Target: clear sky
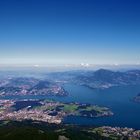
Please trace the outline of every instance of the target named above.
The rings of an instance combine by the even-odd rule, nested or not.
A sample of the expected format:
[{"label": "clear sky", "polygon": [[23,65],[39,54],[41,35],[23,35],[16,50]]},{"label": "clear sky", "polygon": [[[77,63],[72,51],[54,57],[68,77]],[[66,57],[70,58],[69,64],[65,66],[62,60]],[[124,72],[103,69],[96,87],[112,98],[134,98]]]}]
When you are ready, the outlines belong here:
[{"label": "clear sky", "polygon": [[37,64],[35,65],[43,64],[45,65],[50,64],[58,65],[56,64],[78,64],[82,63],[99,64],[133,64],[140,63],[140,0],[1,0],[0,3],[0,64]]}]

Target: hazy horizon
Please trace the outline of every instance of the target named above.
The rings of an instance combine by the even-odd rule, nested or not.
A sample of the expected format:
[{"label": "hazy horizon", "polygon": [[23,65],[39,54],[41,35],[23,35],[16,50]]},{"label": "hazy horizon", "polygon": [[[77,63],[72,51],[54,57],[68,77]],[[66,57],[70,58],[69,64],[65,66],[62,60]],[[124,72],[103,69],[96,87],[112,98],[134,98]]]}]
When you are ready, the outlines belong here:
[{"label": "hazy horizon", "polygon": [[5,70],[5,72],[9,71],[10,73],[10,71],[21,72],[25,72],[29,73],[27,72],[42,73],[55,72],[59,72],[63,71],[61,72],[70,71],[94,71],[98,70],[103,69],[114,71],[123,71],[136,70],[140,70],[140,65],[97,65],[87,64],[89,65],[85,64],[78,64],[76,65],[0,65],[0,69],[1,73],[2,71],[4,72]]}]

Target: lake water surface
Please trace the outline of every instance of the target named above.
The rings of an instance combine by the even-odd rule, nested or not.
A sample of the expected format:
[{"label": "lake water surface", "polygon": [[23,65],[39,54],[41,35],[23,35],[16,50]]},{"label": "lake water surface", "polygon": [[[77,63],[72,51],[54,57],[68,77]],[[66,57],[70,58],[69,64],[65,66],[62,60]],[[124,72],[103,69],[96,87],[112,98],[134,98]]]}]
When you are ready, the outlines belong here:
[{"label": "lake water surface", "polygon": [[53,99],[64,102],[77,102],[95,104],[108,107],[113,111],[114,115],[110,117],[93,118],[77,117],[71,116],[64,118],[64,123],[80,124],[85,125],[107,125],[112,126],[131,127],[139,129],[140,129],[140,103],[136,103],[132,101],[133,97],[135,97],[140,91],[140,86],[132,86],[118,87],[114,87],[109,89],[101,90],[96,90],[92,89],[82,86],[71,84],[67,84],[63,87],[69,92],[69,96],[65,97],[58,97],[38,96],[16,96],[2,97],[0,98],[7,99],[30,99],[28,98],[37,99],[45,99],[43,98]]}]

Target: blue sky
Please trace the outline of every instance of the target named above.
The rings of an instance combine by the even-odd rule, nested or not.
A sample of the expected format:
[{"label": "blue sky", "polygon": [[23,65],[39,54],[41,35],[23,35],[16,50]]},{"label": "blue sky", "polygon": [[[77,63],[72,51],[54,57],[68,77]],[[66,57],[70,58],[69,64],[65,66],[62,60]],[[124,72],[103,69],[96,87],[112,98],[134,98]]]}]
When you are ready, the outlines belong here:
[{"label": "blue sky", "polygon": [[138,0],[21,0],[1,0],[0,3],[0,64],[40,64],[44,65],[51,64],[57,65],[62,64],[78,64],[82,63],[99,64],[135,64],[140,63],[140,1]]}]

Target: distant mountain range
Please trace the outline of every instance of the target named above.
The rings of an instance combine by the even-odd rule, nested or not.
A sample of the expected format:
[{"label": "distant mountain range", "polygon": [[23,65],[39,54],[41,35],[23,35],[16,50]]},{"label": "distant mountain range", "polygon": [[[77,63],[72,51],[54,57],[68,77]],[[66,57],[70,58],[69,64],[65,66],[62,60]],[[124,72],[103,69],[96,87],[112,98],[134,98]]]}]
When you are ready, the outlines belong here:
[{"label": "distant mountain range", "polygon": [[51,79],[58,81],[64,82],[70,82],[86,86],[92,88],[101,88],[99,89],[109,88],[115,86],[131,85],[135,85],[140,84],[140,70],[134,70],[123,72],[116,71],[112,71],[104,69],[100,69],[96,71],[81,71],[63,72],[53,73],[50,75]]},{"label": "distant mountain range", "polygon": [[62,84],[67,83],[73,83],[79,85],[85,86],[94,89],[104,89],[117,86],[137,85],[140,85],[140,70],[133,70],[124,72],[107,70],[105,69],[100,69],[96,71],[85,71],[81,70],[77,71],[55,72],[46,74],[43,75],[43,79],[37,78],[30,77],[20,77],[10,77],[4,78],[0,77],[0,95],[20,95],[18,94],[25,95],[29,94],[34,95],[58,95],[62,96],[67,95],[67,93],[64,89]]}]

